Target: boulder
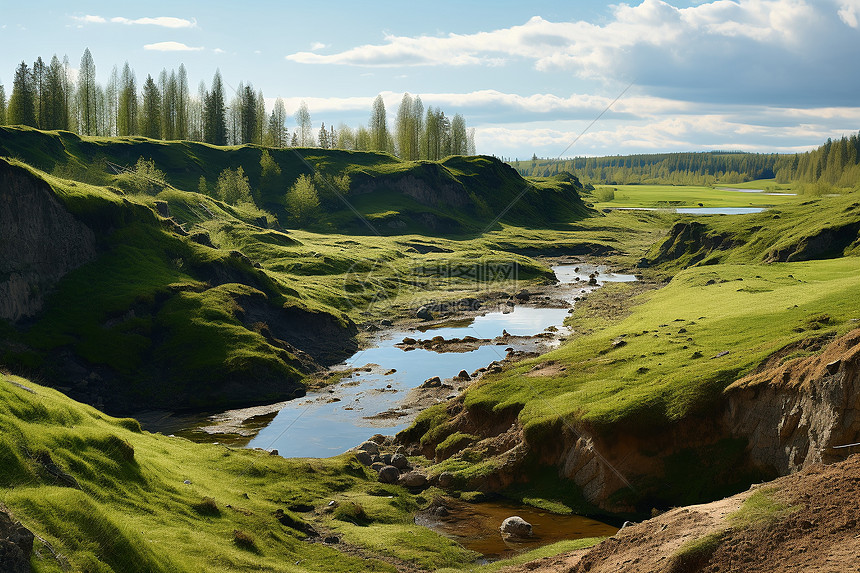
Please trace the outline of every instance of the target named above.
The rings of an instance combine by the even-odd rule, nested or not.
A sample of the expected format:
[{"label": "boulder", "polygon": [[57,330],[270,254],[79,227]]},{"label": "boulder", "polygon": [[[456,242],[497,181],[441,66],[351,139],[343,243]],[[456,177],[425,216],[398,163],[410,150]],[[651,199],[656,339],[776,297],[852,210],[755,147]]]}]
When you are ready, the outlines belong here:
[{"label": "boulder", "polygon": [[399,469],[406,469],[409,465],[408,459],[405,455],[401,454],[395,454],[391,459],[391,465]]},{"label": "boulder", "polygon": [[441,380],[437,375],[426,380],[421,384],[421,388],[432,388],[441,386]]},{"label": "boulder", "polygon": [[379,472],[382,468],[386,466],[386,464],[385,464],[380,461],[374,461],[370,466],[372,470]]},{"label": "boulder", "polygon": [[417,488],[424,487],[427,483],[427,478],[421,473],[416,471],[412,471],[401,476],[400,480],[402,484],[408,487],[413,488]]},{"label": "boulder", "polygon": [[518,516],[513,516],[505,519],[502,523],[500,529],[502,536],[506,538],[523,539],[529,538],[533,536],[533,532],[532,525],[520,517]]},{"label": "boulder", "polygon": [[416,314],[417,318],[424,320],[433,320],[433,314],[428,306],[422,306],[417,310]]},{"label": "boulder", "polygon": [[365,466],[370,466],[373,462],[371,455],[365,451],[358,451],[355,456],[356,460],[360,463]]},{"label": "boulder", "polygon": [[390,462],[392,462],[392,454],[386,453],[388,454],[382,454],[380,457],[380,461],[381,461],[386,465],[394,465]]},{"label": "boulder", "polygon": [[452,486],[454,482],[454,477],[452,473],[448,472],[443,472],[439,474],[437,483],[440,488],[448,488]]},{"label": "boulder", "polygon": [[400,477],[400,473],[399,469],[393,466],[389,465],[387,466],[383,466],[379,471],[378,481],[389,484],[396,484]]},{"label": "boulder", "polygon": [[517,300],[525,301],[529,300],[531,296],[530,292],[524,289],[523,289],[518,292],[517,292],[515,296]]},{"label": "boulder", "polygon": [[372,441],[365,441],[359,445],[357,449],[368,453],[372,455],[379,453],[379,448],[378,444]]},{"label": "boulder", "polygon": [[462,380],[466,380],[467,381],[471,379],[471,377],[467,371],[463,370],[462,370],[458,373],[457,377]]}]

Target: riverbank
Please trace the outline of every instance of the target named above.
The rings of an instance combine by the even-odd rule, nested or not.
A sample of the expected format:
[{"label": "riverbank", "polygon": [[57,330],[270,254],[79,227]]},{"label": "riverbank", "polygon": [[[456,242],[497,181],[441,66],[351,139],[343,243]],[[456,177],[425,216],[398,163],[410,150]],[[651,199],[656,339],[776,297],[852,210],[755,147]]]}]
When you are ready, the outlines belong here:
[{"label": "riverbank", "polygon": [[[563,323],[573,305],[605,283],[635,280],[633,274],[610,274],[605,267],[580,258],[565,257],[543,260],[553,267],[560,280],[558,284],[498,291],[475,292],[466,304],[451,304],[428,320],[417,318],[415,311],[363,325],[362,349],[344,363],[314,377],[309,387],[314,390],[298,400],[227,411],[201,418],[164,418],[160,426],[152,424],[151,415],[145,422],[147,429],[158,429],[203,442],[212,441],[278,450],[282,455],[335,455],[380,431],[393,434],[401,430],[426,408],[453,398],[487,374],[497,372],[525,358],[536,356],[556,348],[570,333]],[[288,428],[290,438],[321,440],[316,431],[327,431],[335,443],[316,451],[306,446],[299,451],[278,444]],[[353,421],[354,427],[338,426],[339,431],[312,418],[328,418],[331,423],[340,424],[345,416]],[[357,440],[351,443],[343,438],[348,434]],[[280,424],[283,431],[269,430]]]}]

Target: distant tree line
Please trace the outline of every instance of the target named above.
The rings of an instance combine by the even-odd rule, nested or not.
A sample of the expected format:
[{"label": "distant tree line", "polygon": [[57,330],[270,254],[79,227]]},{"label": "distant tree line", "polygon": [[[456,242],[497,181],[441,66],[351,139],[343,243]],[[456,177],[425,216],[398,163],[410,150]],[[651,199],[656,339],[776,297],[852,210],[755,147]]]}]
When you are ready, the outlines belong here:
[{"label": "distant tree line", "polygon": [[781,157],[777,154],[757,154],[738,152],[691,152],[685,153],[640,154],[626,156],[582,157],[566,160],[550,160],[534,157],[528,161],[514,161],[510,163],[523,175],[536,176],[550,176],[566,171],[576,173],[582,181],[597,184],[650,184],[709,185],[716,182],[735,183],[756,179],[774,178],[776,162]]},{"label": "distant tree line", "polygon": [[16,68],[8,101],[4,85],[0,83],[0,125],[25,125],[47,130],[69,130],[83,135],[112,136],[143,136],[155,139],[201,141],[219,145],[254,144],[281,148],[290,146],[388,152],[409,160],[426,159],[437,160],[449,155],[470,155],[475,153],[474,134],[460,114],[449,117],[440,109],[430,106],[425,110],[420,98],[405,93],[390,130],[383,98],[379,96],[374,100],[368,124],[352,128],[342,123],[336,128],[323,122],[318,130],[314,130],[307,105],[303,101],[294,113],[295,125],[291,131],[287,124],[290,118],[283,100],[277,97],[272,110],[267,110],[262,91],[240,81],[231,99],[225,89],[225,82],[217,69],[209,87],[201,81],[196,93],[191,93],[184,64],[176,70],[163,70],[155,78],[148,74],[141,84],[126,61],[120,72],[115,65],[106,84],[96,82],[96,67],[90,51],[85,49],[75,80],[67,56],[61,62],[55,54],[48,64],[40,56],[31,67],[24,61]]},{"label": "distant tree line", "polygon": [[835,141],[828,138],[825,144],[812,151],[799,154],[781,155],[775,167],[775,175],[778,183],[799,182],[827,187],[846,188],[860,187],[860,134],[853,134]]},{"label": "distant tree line", "polygon": [[753,180],[775,178],[779,184],[799,183],[815,186],[819,192],[835,189],[860,188],[860,133],[834,141],[830,139],[823,145],[812,151],[793,154],[762,154],[739,152],[716,152],[641,154],[625,156],[583,157],[565,160],[541,159],[533,156],[531,160],[508,162],[523,176],[550,176],[567,171],[575,173],[586,183],[615,185],[630,184],[655,184],[702,185],[739,183]]}]

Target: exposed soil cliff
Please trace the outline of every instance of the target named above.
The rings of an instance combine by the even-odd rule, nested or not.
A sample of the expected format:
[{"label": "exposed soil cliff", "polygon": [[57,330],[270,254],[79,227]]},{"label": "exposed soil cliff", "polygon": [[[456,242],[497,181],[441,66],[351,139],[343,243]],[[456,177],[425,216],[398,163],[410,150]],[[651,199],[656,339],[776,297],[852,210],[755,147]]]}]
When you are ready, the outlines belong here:
[{"label": "exposed soil cliff", "polygon": [[[798,349],[793,347],[782,351],[760,366],[756,373],[735,382],[725,391],[722,403],[708,412],[687,417],[674,424],[657,428],[615,428],[610,431],[563,425],[542,436],[525,436],[513,411],[496,414],[469,411],[459,400],[448,407],[452,421],[421,444],[423,453],[438,460],[457,454],[468,457],[470,451],[497,457],[499,470],[474,480],[469,486],[484,490],[498,490],[518,481],[523,481],[536,466],[555,466],[560,476],[574,481],[588,502],[611,511],[642,511],[727,495],[757,481],[791,473],[813,464],[841,459],[844,453],[833,446],[860,442],[860,328],[826,344],[819,354],[782,363],[781,358]],[[457,431],[472,437],[457,448],[437,447]]]},{"label": "exposed soil cliff", "polygon": [[609,572],[735,572],[754,573],[793,571],[845,572],[856,571],[860,556],[858,514],[860,507],[860,454],[829,466],[814,464],[796,474],[758,485],[732,497],[706,504],[677,508],[641,523],[626,527],[595,547],[502,569],[502,573]]},{"label": "exposed soil cliff", "polygon": [[91,229],[74,218],[57,199],[50,187],[43,181],[33,176],[25,169],[11,164],[0,157],[0,319],[15,321],[35,314],[42,308],[46,292],[61,278],[70,271],[95,258],[96,254],[95,237]]}]

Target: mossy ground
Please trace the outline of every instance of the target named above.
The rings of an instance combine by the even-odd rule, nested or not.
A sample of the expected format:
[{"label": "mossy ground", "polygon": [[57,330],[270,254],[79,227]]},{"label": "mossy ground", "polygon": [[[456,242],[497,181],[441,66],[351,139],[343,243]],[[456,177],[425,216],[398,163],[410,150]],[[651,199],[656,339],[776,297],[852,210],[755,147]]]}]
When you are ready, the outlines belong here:
[{"label": "mossy ground", "polygon": [[[151,571],[395,571],[385,560],[361,559],[322,543],[309,542],[297,524],[308,523],[366,551],[427,567],[469,564],[475,556],[447,539],[412,524],[412,513],[426,500],[399,487],[379,485],[370,471],[345,455],[325,460],[284,459],[266,452],[192,443],[186,440],[141,431],[135,421],[111,418],[90,407],[73,402],[62,394],[18,377],[0,375],[0,498],[16,517],[64,556],[73,570],[130,572]],[[57,466],[75,478],[81,489],[64,487],[35,460],[46,451]],[[32,560],[36,571],[61,571],[59,565],[38,541],[39,555]],[[332,499],[341,507],[358,504],[364,517],[355,524],[327,506]],[[234,543],[235,529],[252,539],[249,546]],[[312,514],[289,510],[303,505],[315,508]],[[274,515],[279,508],[290,518],[279,521]]]}]

